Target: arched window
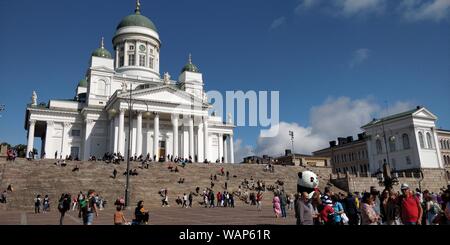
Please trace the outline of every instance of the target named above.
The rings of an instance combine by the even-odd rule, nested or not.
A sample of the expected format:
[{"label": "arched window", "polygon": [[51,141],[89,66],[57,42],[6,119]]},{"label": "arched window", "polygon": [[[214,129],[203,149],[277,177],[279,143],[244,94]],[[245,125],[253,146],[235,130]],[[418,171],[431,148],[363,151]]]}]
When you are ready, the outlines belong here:
[{"label": "arched window", "polygon": [[449,140],[446,140],[446,149],[450,149],[450,147]]},{"label": "arched window", "polygon": [[395,152],[396,150],[396,141],[394,137],[390,137],[389,140],[389,147],[391,152]]},{"label": "arched window", "polygon": [[442,138],[440,141],[440,149],[444,149],[444,142]]},{"label": "arched window", "polygon": [[394,158],[391,160],[392,168],[392,169],[396,169],[396,162]]},{"label": "arched window", "polygon": [[424,140],[422,132],[420,132],[418,133],[419,137],[419,140],[420,146],[422,149],[425,148]]},{"label": "arched window", "polygon": [[428,149],[432,149],[433,147],[431,134],[428,132],[426,133],[427,141],[427,147]]},{"label": "arched window", "polygon": [[377,139],[376,142],[376,144],[377,154],[381,154],[382,153],[382,149],[381,140]]},{"label": "arched window", "polygon": [[402,135],[403,147],[406,151],[406,149],[410,149],[410,145],[408,133],[407,135],[406,133]]},{"label": "arched window", "polygon": [[101,80],[100,79],[97,83],[97,94],[100,95],[104,95],[102,96],[106,95],[106,85],[105,81]]},{"label": "arched window", "polygon": [[448,163],[448,161],[447,156],[442,157],[444,158],[444,162],[446,166]]}]

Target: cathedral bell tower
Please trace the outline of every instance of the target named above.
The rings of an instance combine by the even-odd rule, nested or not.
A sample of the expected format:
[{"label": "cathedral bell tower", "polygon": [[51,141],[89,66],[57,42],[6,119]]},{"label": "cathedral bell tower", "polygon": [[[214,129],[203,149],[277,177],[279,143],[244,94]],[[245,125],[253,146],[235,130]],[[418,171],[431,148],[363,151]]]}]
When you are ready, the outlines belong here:
[{"label": "cathedral bell tower", "polygon": [[161,42],[154,23],[148,18],[141,14],[141,5],[139,0],[136,0],[136,6],[135,13],[125,17],[121,21],[117,26],[115,35],[113,38],[113,45],[115,52],[115,60],[114,67],[116,72],[126,74],[132,76],[136,76],[160,79],[159,64],[160,50]]}]

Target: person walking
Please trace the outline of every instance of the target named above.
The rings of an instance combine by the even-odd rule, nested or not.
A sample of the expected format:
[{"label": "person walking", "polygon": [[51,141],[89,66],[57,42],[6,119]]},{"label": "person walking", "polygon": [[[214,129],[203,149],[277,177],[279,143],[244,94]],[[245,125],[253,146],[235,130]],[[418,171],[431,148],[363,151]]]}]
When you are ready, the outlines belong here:
[{"label": "person walking", "polygon": [[63,222],[64,218],[66,212],[70,210],[71,199],[71,195],[69,194],[62,194],[59,200],[58,206],[58,210],[60,213],[60,219],[59,224],[63,226]]},{"label": "person walking", "polygon": [[36,198],[34,199],[35,209],[35,213],[40,213],[40,209],[42,200],[41,199],[41,195],[38,194]]},{"label": "person walking", "polygon": [[302,192],[304,193],[299,193],[297,198],[295,202],[295,215],[297,219],[297,225],[314,225],[313,214],[313,207],[309,199],[309,196],[307,192]]},{"label": "person walking", "polygon": [[287,202],[287,198],[285,192],[283,191],[285,190],[281,191],[280,196],[279,195],[280,201],[281,215],[284,219],[285,218],[287,217],[286,208]]},{"label": "person walking", "polygon": [[259,191],[256,196],[256,198],[257,210],[260,211],[262,210],[262,201],[263,195],[261,191]]},{"label": "person walking", "polygon": [[402,187],[401,188],[402,194],[399,199],[401,219],[403,224],[406,225],[421,225],[422,219],[423,211],[422,207],[418,198],[411,193],[409,186],[405,183],[400,186]]},{"label": "person walking", "polygon": [[362,199],[361,212],[361,225],[377,225],[380,220],[380,216],[378,215],[374,209],[374,202],[370,193],[365,193]]},{"label": "person walking", "polygon": [[275,215],[275,216],[277,219],[280,215],[281,214],[280,199],[278,196],[280,194],[276,193],[275,192],[274,197],[272,202],[273,204],[273,208]]},{"label": "person walking", "polygon": [[339,198],[337,194],[336,194],[331,197],[333,203],[334,215],[334,223],[337,225],[342,225],[343,223],[342,215],[345,214],[343,206],[339,200]]},{"label": "person walking", "polygon": [[359,222],[358,209],[356,203],[356,201],[352,193],[350,192],[349,192],[343,202],[344,204],[344,210],[347,215],[349,219],[348,225],[357,225]]},{"label": "person walking", "polygon": [[50,202],[48,194],[47,196],[46,194],[43,200],[43,213],[49,212],[50,210]]},{"label": "person walking", "polygon": [[188,197],[189,204],[188,205],[189,208],[192,208],[193,196],[191,191]]},{"label": "person walking", "polygon": [[86,204],[82,210],[83,220],[83,224],[86,225],[91,225],[93,224],[94,216],[98,217],[98,213],[97,206],[95,199],[95,191],[93,190],[89,190],[88,193],[86,200]]},{"label": "person walking", "polygon": [[187,202],[188,201],[186,193],[183,194],[183,199],[182,208],[187,208],[188,207]]},{"label": "person walking", "polygon": [[384,215],[384,224],[389,225],[399,225],[400,223],[400,218],[399,207],[397,204],[397,195],[393,190],[389,191],[389,197],[386,203],[384,201],[382,202]]}]

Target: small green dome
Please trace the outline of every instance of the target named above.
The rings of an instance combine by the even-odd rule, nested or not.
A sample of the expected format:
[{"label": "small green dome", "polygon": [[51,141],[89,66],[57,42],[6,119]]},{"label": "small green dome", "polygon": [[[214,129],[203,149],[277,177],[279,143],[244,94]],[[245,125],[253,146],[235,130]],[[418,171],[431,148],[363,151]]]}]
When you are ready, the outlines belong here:
[{"label": "small green dome", "polygon": [[81,87],[87,87],[87,80],[86,79],[82,79],[81,81],[80,79],[78,86]]},{"label": "small green dome", "polygon": [[193,64],[189,64],[189,63],[187,64],[183,67],[182,72],[185,72],[186,71],[199,73],[201,71]]},{"label": "small green dome", "polygon": [[92,56],[107,58],[111,59],[112,57],[111,53],[106,49],[103,47],[96,49],[92,54]]},{"label": "small green dome", "polygon": [[200,73],[200,71],[196,65],[192,63],[192,57],[190,53],[188,63],[184,66],[181,72],[183,73],[183,72],[187,71],[191,72]]},{"label": "small green dome", "polygon": [[148,28],[153,30],[157,33],[157,29],[152,21],[148,18],[142,15],[138,12],[137,13],[127,16],[124,18],[122,20],[118,25],[116,29],[118,30],[121,28],[131,26],[138,26]]}]

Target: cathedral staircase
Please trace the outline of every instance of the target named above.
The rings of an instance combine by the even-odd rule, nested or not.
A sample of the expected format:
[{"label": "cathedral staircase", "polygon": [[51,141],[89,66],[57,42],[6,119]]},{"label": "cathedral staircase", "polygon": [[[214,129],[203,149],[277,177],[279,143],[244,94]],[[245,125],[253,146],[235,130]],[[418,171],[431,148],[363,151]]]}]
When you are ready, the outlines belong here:
[{"label": "cathedral staircase", "polygon": [[[161,205],[161,197],[158,192],[164,188],[168,188],[169,203],[176,206],[175,199],[184,193],[195,192],[196,186],[200,187],[200,193],[206,188],[210,187],[210,175],[217,175],[218,180],[214,182],[214,192],[223,192],[225,181],[228,185],[228,192],[237,191],[243,180],[253,178],[255,185],[257,180],[265,181],[266,186],[273,185],[279,180],[284,182],[283,187],[288,194],[296,192],[297,176],[298,171],[310,170],[318,174],[321,191],[328,185],[335,192],[344,192],[328,183],[331,171],[329,168],[288,166],[275,166],[275,173],[264,171],[264,165],[256,165],[240,164],[236,165],[226,164],[187,164],[185,168],[178,164],[178,173],[168,170],[169,165],[176,167],[175,163],[151,163],[148,169],[141,169],[140,163],[132,161],[130,169],[137,169],[138,176],[130,176],[130,184],[131,202],[133,206],[139,200],[145,200],[146,206],[155,207]],[[107,164],[103,162],[68,162],[66,167],[56,166],[54,160],[29,161],[17,158],[15,162],[6,162],[0,159],[0,191],[4,190],[11,183],[14,191],[8,194],[8,204],[0,204],[0,209],[33,209],[33,200],[37,194],[49,196],[54,208],[61,193],[68,192],[75,196],[82,190],[84,194],[90,189],[96,190],[110,205],[119,197],[124,196],[126,180],[124,174],[127,165],[123,162],[119,165]],[[225,176],[219,175],[222,167],[230,173],[228,182]],[[202,196],[194,196],[194,203],[202,202]],[[114,167],[118,173],[116,179],[111,178]],[[177,183],[180,178],[186,179],[183,185]],[[266,193],[265,200],[273,198],[271,194]],[[71,171],[77,165],[80,170],[76,172]],[[255,192],[255,190],[247,190],[243,187],[241,191]],[[245,205],[241,201],[236,201],[236,205]],[[267,206],[271,202],[265,202]]]}]

